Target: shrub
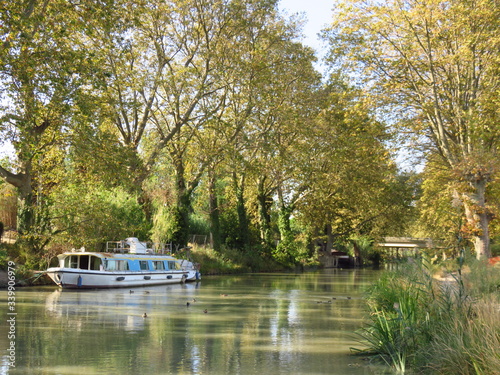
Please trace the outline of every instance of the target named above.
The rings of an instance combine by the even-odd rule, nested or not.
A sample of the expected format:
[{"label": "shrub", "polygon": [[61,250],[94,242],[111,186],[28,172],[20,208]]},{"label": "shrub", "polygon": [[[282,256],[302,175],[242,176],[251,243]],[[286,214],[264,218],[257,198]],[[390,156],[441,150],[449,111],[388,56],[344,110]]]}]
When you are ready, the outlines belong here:
[{"label": "shrub", "polygon": [[[500,339],[500,317],[498,289],[500,275],[484,264],[471,260],[471,267],[463,268],[458,264],[456,270],[443,281],[439,281],[432,277],[431,268],[427,262],[409,264],[398,271],[385,273],[368,292],[368,304],[370,312],[370,323],[359,333],[368,347],[362,352],[368,352],[379,356],[399,372],[404,373],[408,367],[421,372],[448,374],[494,374],[499,367],[500,358],[497,351]],[[464,269],[471,269],[464,274]]]},{"label": "shrub", "polygon": [[120,187],[109,189],[97,186],[93,187],[69,185],[54,193],[54,204],[52,208],[53,216],[57,218],[53,222],[54,230],[60,232],[57,239],[60,243],[67,243],[74,248],[83,246],[94,248],[107,241],[122,239],[129,237],[148,238],[150,228],[136,196],[128,193]]},{"label": "shrub", "polygon": [[243,251],[223,247],[219,253],[210,248],[195,247],[192,252],[193,260],[201,265],[201,270],[202,274],[222,274],[252,272],[269,272],[282,270],[283,267],[271,259],[262,254],[258,248],[250,249]]}]

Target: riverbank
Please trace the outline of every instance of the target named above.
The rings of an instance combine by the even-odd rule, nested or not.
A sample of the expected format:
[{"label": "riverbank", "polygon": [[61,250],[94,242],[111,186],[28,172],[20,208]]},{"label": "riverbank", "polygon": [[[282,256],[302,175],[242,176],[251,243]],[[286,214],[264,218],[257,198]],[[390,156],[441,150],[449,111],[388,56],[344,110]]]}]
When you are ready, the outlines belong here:
[{"label": "riverbank", "polygon": [[[30,271],[26,272],[23,272],[21,276],[16,275],[16,286],[26,287],[29,286],[54,285],[51,279],[46,275],[40,275],[41,271]],[[0,289],[8,287],[8,273],[4,270],[0,270]]]},{"label": "riverbank", "polygon": [[[396,271],[384,273],[378,281],[370,288],[367,298],[371,321],[361,334],[370,349],[362,351],[377,356],[400,373],[445,374],[467,375],[472,374],[495,375],[500,367],[500,357],[497,352],[500,344],[500,269],[471,258],[467,265],[455,261],[444,268],[445,275],[435,279],[436,267],[425,262],[409,264]],[[443,273],[441,265],[438,273]]]}]

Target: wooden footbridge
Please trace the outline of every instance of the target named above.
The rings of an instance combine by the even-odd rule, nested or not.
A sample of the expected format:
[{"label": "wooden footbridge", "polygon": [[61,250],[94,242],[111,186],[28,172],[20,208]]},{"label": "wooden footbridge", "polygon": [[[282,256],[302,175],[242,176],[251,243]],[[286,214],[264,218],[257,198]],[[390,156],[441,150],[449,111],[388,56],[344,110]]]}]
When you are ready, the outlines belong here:
[{"label": "wooden footbridge", "polygon": [[[385,253],[385,258],[393,258],[395,259],[418,255],[421,249],[431,248],[434,247],[433,241],[430,239],[417,238],[401,237],[386,237],[374,245]],[[361,254],[353,257],[344,252],[339,252],[334,250],[329,253],[322,251],[320,253],[320,261],[326,268],[349,267],[354,267],[359,265],[362,263]]]},{"label": "wooden footbridge", "polygon": [[391,256],[397,258],[408,256],[414,256],[418,254],[420,249],[424,249],[434,247],[433,240],[426,238],[420,238],[398,237],[386,237],[381,241],[375,245],[381,248],[384,248],[386,252]]}]

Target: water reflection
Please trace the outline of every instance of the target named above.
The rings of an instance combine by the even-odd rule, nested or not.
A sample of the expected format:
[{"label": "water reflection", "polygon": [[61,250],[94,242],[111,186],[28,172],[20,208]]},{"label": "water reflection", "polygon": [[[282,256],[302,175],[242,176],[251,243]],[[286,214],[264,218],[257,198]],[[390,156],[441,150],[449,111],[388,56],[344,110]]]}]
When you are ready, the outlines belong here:
[{"label": "water reflection", "polygon": [[[377,277],[376,272],[368,270],[331,270],[316,273],[298,274],[261,274],[237,276],[205,277],[201,283],[100,291],[61,291],[53,288],[19,289],[17,295],[18,313],[17,332],[16,369],[3,368],[5,374],[257,374],[382,374],[383,368],[371,366],[357,357],[350,356],[349,348],[357,345],[353,332],[361,326],[364,313],[363,288]],[[7,334],[0,331],[0,345],[7,348]],[[2,310],[6,307],[6,294],[1,292]]]},{"label": "water reflection", "polygon": [[144,330],[146,319],[142,318],[144,313],[162,305],[168,305],[169,299],[177,293],[186,299],[199,284],[186,284],[184,285],[170,285],[166,287],[155,287],[145,288],[92,291],[77,291],[56,289],[46,297],[45,310],[54,318],[65,320],[79,330],[86,324],[107,326],[112,325],[116,329],[122,329],[126,331]]}]

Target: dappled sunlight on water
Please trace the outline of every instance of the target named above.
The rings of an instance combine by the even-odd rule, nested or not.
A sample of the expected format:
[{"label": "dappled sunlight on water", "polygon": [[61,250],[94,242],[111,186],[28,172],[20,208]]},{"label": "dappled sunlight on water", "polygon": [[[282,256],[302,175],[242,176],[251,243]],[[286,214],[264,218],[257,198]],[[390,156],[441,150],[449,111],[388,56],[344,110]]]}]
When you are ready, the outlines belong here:
[{"label": "dappled sunlight on water", "polygon": [[[386,369],[369,363],[361,358],[350,354],[350,347],[359,347],[355,331],[361,327],[365,315],[363,291],[377,276],[377,272],[369,270],[327,270],[321,272],[298,274],[261,274],[209,277],[198,283],[128,289],[77,291],[52,288],[20,288],[17,292],[17,317],[16,368],[9,370],[8,374],[248,374],[383,374]],[[7,333],[0,332],[0,345],[7,347]],[[2,309],[6,306],[6,293],[1,293]]]}]

